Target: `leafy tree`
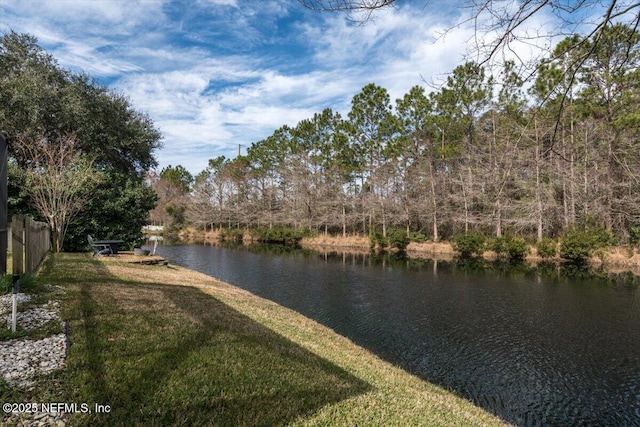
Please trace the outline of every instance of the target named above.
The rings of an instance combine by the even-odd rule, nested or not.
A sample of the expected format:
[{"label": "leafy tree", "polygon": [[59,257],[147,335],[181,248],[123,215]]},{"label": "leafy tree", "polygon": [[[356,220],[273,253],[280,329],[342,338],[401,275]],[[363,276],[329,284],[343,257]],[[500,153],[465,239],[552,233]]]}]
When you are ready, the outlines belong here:
[{"label": "leafy tree", "polygon": [[442,181],[444,177],[439,170],[444,166],[441,158],[444,150],[441,150],[438,128],[434,114],[432,100],[426,96],[424,88],[415,85],[403,98],[396,100],[396,114],[399,121],[400,131],[400,140],[403,145],[404,163],[403,168],[405,172],[403,201],[407,211],[407,227],[418,220],[416,211],[428,212],[431,217],[431,225],[433,240],[438,241],[440,237],[439,232],[439,224],[443,215],[442,208],[442,201],[439,195],[446,184]]},{"label": "leafy tree", "polygon": [[160,179],[166,181],[168,185],[174,188],[179,192],[183,194],[189,193],[194,179],[190,172],[187,171],[181,164],[174,167],[170,165],[160,171]]},{"label": "leafy tree", "polygon": [[121,239],[129,249],[142,244],[144,240],[141,230],[143,226],[149,223],[149,211],[155,206],[157,199],[155,192],[147,185],[143,181],[117,173],[105,173],[103,180],[95,187],[83,210],[70,224],[64,249],[68,251],[81,251],[86,250],[88,233],[103,239]]},{"label": "leafy tree", "polygon": [[152,153],[161,146],[161,135],[147,115],[133,108],[129,99],[123,94],[100,85],[88,75],[70,75],[64,101],[67,106],[65,120],[69,128],[76,131],[79,138],[82,142],[82,149],[96,156],[97,166],[116,171],[127,176],[142,178],[146,172],[158,164]]},{"label": "leafy tree", "polygon": [[54,58],[39,47],[34,37],[11,32],[0,37],[0,100],[0,122],[10,137],[19,134],[30,135],[43,134],[47,137],[71,129],[60,129],[57,120],[59,113],[65,106],[60,95],[61,89],[67,85],[68,73],[59,68]]},{"label": "leafy tree", "polygon": [[3,71],[0,77],[0,119],[9,135],[26,134],[42,134],[54,138],[64,134],[74,133],[79,143],[79,150],[95,158],[96,167],[116,170],[126,175],[142,177],[144,173],[157,164],[152,152],[160,147],[161,136],[146,115],[133,109],[129,101],[124,95],[100,85],[85,74],[73,74],[60,68],[55,59],[36,44],[37,40],[32,36],[11,32],[0,37],[0,67]]},{"label": "leafy tree", "polygon": [[[103,237],[100,233],[112,234],[120,229],[119,239],[130,235],[130,241],[138,240],[147,215],[138,213],[134,221],[122,221],[130,215],[130,209],[125,202],[131,201],[124,188],[117,187],[125,183],[142,188],[144,174],[157,163],[153,152],[160,147],[161,136],[147,116],[135,110],[125,96],[102,86],[85,74],[74,74],[59,67],[55,59],[39,47],[34,37],[11,32],[0,36],[0,120],[10,136],[9,155],[12,160],[12,176],[16,184],[25,176],[20,170],[27,170],[32,159],[31,152],[38,147],[34,144],[31,150],[16,150],[12,140],[20,137],[33,143],[42,140],[55,141],[63,139],[68,135],[75,135],[74,150],[89,159],[106,179],[99,184],[101,195],[100,203],[117,210],[105,214],[92,200],[82,206],[75,220],[70,221],[64,249],[82,249],[86,244],[87,232]],[[24,207],[33,202],[28,191],[12,182],[9,186],[9,195],[14,211],[26,212]],[[151,198],[143,197],[139,204],[148,210],[154,206],[147,203]]]},{"label": "leafy tree", "polygon": [[637,191],[640,172],[628,168],[628,164],[640,160],[637,144],[637,134],[628,130],[640,126],[640,109],[638,105],[638,80],[640,76],[640,34],[636,29],[617,24],[602,30],[598,43],[591,41],[585,41],[583,48],[588,56],[580,74],[585,85],[580,95],[584,100],[583,107],[590,116],[596,118],[606,128],[602,135],[605,145],[602,155],[603,176],[600,177],[602,188],[600,202],[604,209],[602,213],[607,230],[628,226],[626,215],[619,214],[621,207],[628,204],[626,199],[630,191]]},{"label": "leafy tree", "polygon": [[157,179],[153,181],[153,188],[157,194],[158,198],[158,203],[157,207],[152,214],[152,221],[161,223],[171,229],[178,229],[184,225],[187,218],[186,214],[189,195],[193,181],[193,176],[181,165],[174,166],[169,165],[160,172]]},{"label": "leafy tree", "polygon": [[16,214],[25,214],[33,216],[37,216],[37,213],[29,203],[29,199],[27,181],[27,175],[24,169],[20,168],[13,162],[8,162],[8,218],[10,218]]},{"label": "leafy tree", "polygon": [[382,224],[382,234],[386,237],[387,222],[386,217],[385,193],[387,192],[388,174],[387,163],[394,149],[392,138],[395,131],[395,122],[388,93],[385,89],[374,84],[368,84],[357,94],[352,98],[352,105],[349,115],[349,121],[352,140],[358,163],[362,188],[363,192],[361,201],[363,208],[363,230],[372,230],[375,215],[379,214]]},{"label": "leafy tree", "polygon": [[457,170],[451,170],[460,189],[456,194],[461,198],[456,202],[458,210],[463,212],[463,221],[465,234],[470,230],[470,226],[478,214],[477,210],[482,192],[477,190],[479,183],[475,178],[474,168],[477,164],[478,136],[478,119],[489,107],[491,92],[491,79],[487,79],[484,68],[477,63],[469,62],[455,68],[444,86],[435,96],[438,113],[445,118],[449,137],[459,148],[460,157],[457,162]]},{"label": "leafy tree", "polygon": [[494,84],[500,89],[490,104],[489,111],[482,115],[478,122],[479,133],[478,138],[481,142],[477,150],[475,163],[480,166],[479,175],[484,176],[480,197],[476,198],[482,202],[480,215],[488,216],[484,221],[492,223],[496,237],[501,237],[506,222],[514,228],[527,227],[530,222],[529,217],[518,218],[512,214],[518,201],[527,190],[525,184],[514,177],[513,171],[517,169],[523,170],[529,167],[528,153],[522,149],[522,137],[528,124],[525,114],[526,102],[522,91],[523,81],[515,71],[515,63],[507,60],[497,80],[489,79],[487,86]]},{"label": "leafy tree", "polygon": [[319,206],[321,219],[326,234],[330,228],[341,230],[343,236],[347,236],[347,231],[352,221],[354,208],[352,202],[357,196],[356,173],[358,161],[355,155],[355,147],[350,144],[348,126],[339,113],[335,113],[330,109],[325,109],[319,114],[314,115],[312,120],[315,149],[315,162],[319,168],[316,175],[321,175],[320,182]]}]

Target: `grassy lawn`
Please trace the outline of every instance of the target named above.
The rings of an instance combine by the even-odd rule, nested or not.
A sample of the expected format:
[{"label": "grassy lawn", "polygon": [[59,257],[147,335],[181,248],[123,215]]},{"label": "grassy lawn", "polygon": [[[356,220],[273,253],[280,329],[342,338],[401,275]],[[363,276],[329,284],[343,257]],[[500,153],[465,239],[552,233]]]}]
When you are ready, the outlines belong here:
[{"label": "grassy lawn", "polygon": [[66,371],[42,378],[32,392],[18,391],[5,385],[0,388],[4,401],[56,401],[106,405],[110,406],[110,413],[73,414],[72,425],[210,425],[233,426],[318,425],[326,426],[503,425],[500,421],[464,400],[417,378],[385,362],[328,329],[292,311],[196,272],[176,267],[134,265],[112,258],[95,259],[85,254],[58,254],[47,259],[40,272],[39,282],[61,285],[67,289],[62,305],[71,343]]}]

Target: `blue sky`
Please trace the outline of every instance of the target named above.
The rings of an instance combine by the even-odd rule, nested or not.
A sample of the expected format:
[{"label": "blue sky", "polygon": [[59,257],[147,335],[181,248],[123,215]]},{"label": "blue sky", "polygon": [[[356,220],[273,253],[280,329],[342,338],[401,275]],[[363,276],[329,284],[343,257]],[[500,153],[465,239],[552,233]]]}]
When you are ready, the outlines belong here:
[{"label": "blue sky", "polygon": [[[35,35],[41,46],[54,55],[63,68],[85,72],[128,96],[135,108],[148,114],[162,133],[164,147],[155,154],[161,167],[180,164],[195,174],[204,169],[209,159],[221,155],[234,158],[241,144],[243,155],[250,144],[265,138],[282,125],[293,125],[328,107],[345,114],[349,111],[351,99],[365,85],[372,82],[387,88],[393,100],[404,95],[412,86],[440,80],[463,60],[474,32],[471,25],[455,25],[465,20],[468,10],[456,8],[456,1],[438,0],[399,1],[397,6],[376,14],[374,20],[364,25],[356,25],[342,13],[324,13],[305,10],[296,0],[195,0],[191,1],[87,0],[0,0],[0,32],[13,31]],[[551,23],[542,14],[529,24],[544,33]],[[531,54],[528,47],[521,46],[523,57]],[[456,27],[444,37],[438,37],[449,27]]]}]

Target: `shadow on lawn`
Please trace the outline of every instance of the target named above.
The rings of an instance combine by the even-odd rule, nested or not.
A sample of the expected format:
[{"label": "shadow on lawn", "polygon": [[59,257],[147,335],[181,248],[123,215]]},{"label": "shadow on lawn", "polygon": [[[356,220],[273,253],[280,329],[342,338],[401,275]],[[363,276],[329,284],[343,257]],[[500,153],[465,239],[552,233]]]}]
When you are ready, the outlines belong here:
[{"label": "shadow on lawn", "polygon": [[[69,355],[68,370],[71,401],[110,405],[111,413],[79,416],[75,421],[88,425],[240,425],[263,426],[284,425],[301,417],[309,416],[322,407],[371,390],[370,385],[231,308],[215,298],[195,288],[135,283],[120,283],[96,262],[89,260],[96,268],[84,281],[77,281],[78,291],[72,303],[71,320],[71,340],[74,344]],[[120,296],[118,289],[127,291]]]}]

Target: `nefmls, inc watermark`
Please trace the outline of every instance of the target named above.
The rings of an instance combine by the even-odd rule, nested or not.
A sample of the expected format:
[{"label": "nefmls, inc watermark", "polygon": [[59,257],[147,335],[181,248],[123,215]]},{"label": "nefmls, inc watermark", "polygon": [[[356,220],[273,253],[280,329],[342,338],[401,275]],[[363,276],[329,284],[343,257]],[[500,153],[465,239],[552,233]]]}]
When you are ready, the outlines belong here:
[{"label": "nefmls, inc watermark", "polygon": [[110,405],[97,403],[91,404],[83,402],[84,403],[68,402],[48,402],[38,403],[34,402],[20,403],[12,403],[3,403],[2,407],[3,413],[86,413],[90,414],[95,413],[110,413],[112,409]]}]

